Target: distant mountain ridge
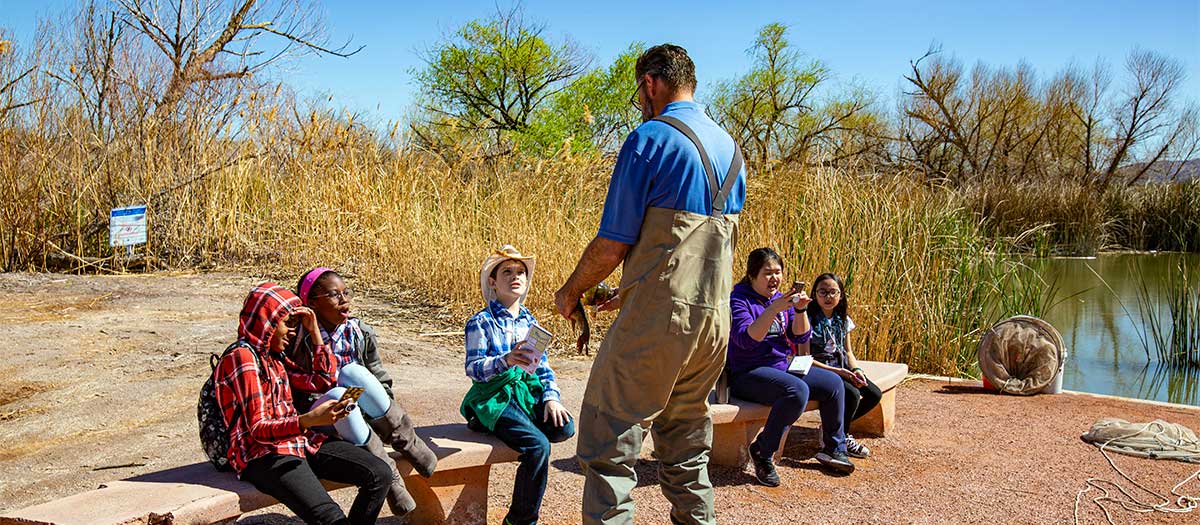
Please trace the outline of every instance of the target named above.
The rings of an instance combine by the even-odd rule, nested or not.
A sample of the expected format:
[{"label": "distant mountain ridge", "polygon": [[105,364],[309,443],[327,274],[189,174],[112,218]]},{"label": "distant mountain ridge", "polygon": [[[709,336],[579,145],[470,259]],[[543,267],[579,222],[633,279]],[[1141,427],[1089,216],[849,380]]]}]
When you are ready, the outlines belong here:
[{"label": "distant mountain ridge", "polygon": [[[1141,182],[1145,183],[1158,182],[1172,182],[1171,176],[1178,169],[1178,174],[1174,181],[1183,182],[1200,178],[1200,159],[1192,159],[1184,161],[1161,161],[1151,168]],[[1125,172],[1131,174],[1141,170],[1145,163],[1138,163],[1126,167]]]}]

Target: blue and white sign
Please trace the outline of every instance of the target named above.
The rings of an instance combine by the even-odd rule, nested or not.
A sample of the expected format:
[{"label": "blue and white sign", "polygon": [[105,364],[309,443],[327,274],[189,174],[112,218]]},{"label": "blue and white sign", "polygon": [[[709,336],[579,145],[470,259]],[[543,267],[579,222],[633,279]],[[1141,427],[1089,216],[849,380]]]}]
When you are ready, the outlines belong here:
[{"label": "blue and white sign", "polygon": [[110,246],[114,247],[121,246],[129,246],[147,243],[146,205],[137,205],[112,209],[110,215]]}]

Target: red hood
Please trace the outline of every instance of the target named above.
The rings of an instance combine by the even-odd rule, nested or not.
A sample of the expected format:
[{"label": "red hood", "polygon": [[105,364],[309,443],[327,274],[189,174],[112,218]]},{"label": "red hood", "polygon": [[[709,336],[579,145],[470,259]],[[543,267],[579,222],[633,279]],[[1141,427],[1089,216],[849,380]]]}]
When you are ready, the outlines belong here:
[{"label": "red hood", "polygon": [[239,339],[244,340],[261,353],[265,353],[276,324],[283,317],[293,312],[301,303],[300,299],[291,291],[273,282],[265,282],[252,289],[246,298],[240,316],[238,331]]}]

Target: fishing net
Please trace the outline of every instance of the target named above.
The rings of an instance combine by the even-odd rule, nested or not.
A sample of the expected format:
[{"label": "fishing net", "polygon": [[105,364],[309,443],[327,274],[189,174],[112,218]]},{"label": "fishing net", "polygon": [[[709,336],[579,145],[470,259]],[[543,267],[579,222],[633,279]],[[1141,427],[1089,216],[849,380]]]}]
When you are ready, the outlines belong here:
[{"label": "fishing net", "polygon": [[1156,420],[1149,423],[1132,423],[1116,418],[1103,418],[1096,422],[1089,431],[1081,436],[1083,440],[1109,450],[1132,456],[1153,459],[1170,459],[1200,464],[1200,438],[1190,429],[1182,425]]},{"label": "fishing net", "polygon": [[1117,466],[1107,451],[1112,451],[1140,458],[1177,460],[1192,463],[1200,463],[1200,440],[1192,430],[1182,425],[1156,420],[1146,423],[1132,423],[1118,418],[1103,418],[1096,422],[1089,431],[1081,436],[1084,441],[1096,445],[1109,464],[1132,488],[1115,481],[1089,477],[1076,497],[1074,509],[1075,524],[1080,523],[1080,511],[1085,495],[1095,493],[1091,500],[1101,511],[1109,524],[1116,525],[1109,508],[1119,508],[1129,512],[1144,514],[1155,513],[1183,514],[1192,512],[1200,506],[1200,496],[1187,494],[1182,491],[1184,485],[1200,483],[1200,471],[1191,474],[1173,486],[1168,494],[1160,493],[1138,482]]},{"label": "fishing net", "polygon": [[985,333],[981,341],[978,353],[979,366],[982,374],[989,382],[1003,392],[1020,395],[1032,395],[1041,391],[1052,382],[1063,366],[1065,358],[1063,341],[1057,330],[1043,320],[1028,316],[1014,316],[997,323]]}]

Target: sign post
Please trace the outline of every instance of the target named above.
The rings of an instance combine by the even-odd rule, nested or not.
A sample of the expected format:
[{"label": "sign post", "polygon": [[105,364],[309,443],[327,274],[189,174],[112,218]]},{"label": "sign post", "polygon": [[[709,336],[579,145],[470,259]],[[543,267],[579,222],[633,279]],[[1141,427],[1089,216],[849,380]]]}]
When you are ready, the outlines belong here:
[{"label": "sign post", "polygon": [[133,246],[147,243],[146,205],[137,205],[112,209],[110,213],[110,247],[125,246],[129,257],[133,256]]}]

